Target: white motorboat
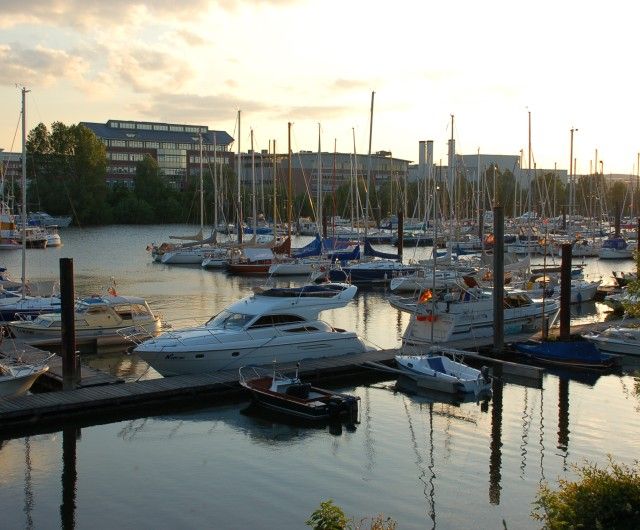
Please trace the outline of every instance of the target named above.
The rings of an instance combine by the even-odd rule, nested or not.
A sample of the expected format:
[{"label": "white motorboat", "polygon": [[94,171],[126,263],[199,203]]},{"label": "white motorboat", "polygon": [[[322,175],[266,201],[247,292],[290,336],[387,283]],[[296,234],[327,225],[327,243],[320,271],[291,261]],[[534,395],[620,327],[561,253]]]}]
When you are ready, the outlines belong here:
[{"label": "white motorboat", "polygon": [[48,297],[42,296],[33,296],[23,295],[16,292],[0,290],[0,321],[9,322],[20,318],[31,317],[46,313],[52,313],[61,311],[61,301],[59,296],[52,296]]},{"label": "white motorboat", "polygon": [[451,269],[452,270],[436,269],[435,275],[433,269],[421,268],[410,274],[392,278],[389,287],[392,292],[420,292],[426,289],[441,289],[453,287],[460,280],[466,275],[472,275],[476,273],[478,269],[470,268],[466,268],[461,270]]},{"label": "white motorboat", "polygon": [[358,289],[354,286],[341,283],[329,283],[321,285],[307,285],[297,288],[257,289],[255,293],[236,302],[204,324],[195,327],[165,332],[138,345],[133,351],[164,376],[172,375],[211,372],[229,369],[237,369],[244,365],[270,364],[274,359],[283,363],[310,358],[326,357],[367,352],[369,349],[356,333],[336,328],[318,319],[320,311],[343,307],[352,300]]},{"label": "white motorboat", "polygon": [[396,366],[416,381],[419,387],[455,393],[472,393],[476,395],[489,390],[491,386],[491,380],[488,369],[478,370],[463,363],[452,360],[447,355],[395,355]]},{"label": "white motorboat", "polygon": [[[125,344],[145,339],[156,335],[161,331],[162,325],[160,316],[154,315],[144,299],[137,297],[117,295],[85,297],[76,303],[74,312],[76,341],[77,345],[95,343],[102,346],[106,345]],[[50,313],[39,315],[30,320],[20,320],[9,322],[8,327],[13,336],[31,345],[56,345],[61,343],[61,313]]]},{"label": "white motorboat", "polygon": [[0,398],[4,398],[17,396],[25,394],[32,386],[37,379],[49,369],[48,365],[44,364],[38,365],[34,365],[3,361],[0,364]]},{"label": "white motorboat", "polygon": [[601,332],[590,332],[582,335],[585,339],[590,341],[596,345],[599,350],[606,353],[623,354],[627,355],[640,356],[640,328],[622,327],[618,327],[612,326]]},{"label": "white motorboat", "polygon": [[198,246],[192,247],[178,247],[164,252],[159,261],[164,264],[169,264],[173,265],[178,264],[182,265],[187,264],[202,264],[206,253],[212,249],[208,247]]},{"label": "white motorboat", "polygon": [[59,227],[64,228],[68,227],[72,221],[72,216],[53,216],[45,212],[38,211],[30,213],[27,220],[30,225],[41,226],[55,226]]},{"label": "white motorboat", "polygon": [[[423,295],[403,335],[403,344],[410,346],[422,346],[434,343],[445,343],[457,340],[491,336],[494,331],[493,292],[476,287],[436,293],[434,299]],[[534,300],[523,290],[509,290],[504,293],[503,305],[504,309],[504,334],[511,334],[536,330],[542,328],[542,312],[551,323],[558,314],[560,306],[559,301],[554,299],[544,300]]]}]

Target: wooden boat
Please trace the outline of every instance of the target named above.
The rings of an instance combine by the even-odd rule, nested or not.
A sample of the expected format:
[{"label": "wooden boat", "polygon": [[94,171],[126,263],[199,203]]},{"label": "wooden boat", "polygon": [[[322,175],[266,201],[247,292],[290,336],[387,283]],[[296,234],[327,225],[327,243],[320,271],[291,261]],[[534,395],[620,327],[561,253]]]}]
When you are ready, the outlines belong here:
[{"label": "wooden boat", "polygon": [[2,362],[0,365],[0,398],[4,398],[17,396],[25,394],[32,386],[37,379],[49,369],[47,364],[37,365]]},{"label": "wooden boat", "polygon": [[616,356],[600,352],[594,344],[588,341],[565,342],[557,341],[528,341],[514,343],[513,346],[519,354],[523,355],[530,359],[544,363],[574,367],[579,368],[587,368],[606,369],[611,368],[617,365],[619,358]]},{"label": "wooden boat", "polygon": [[420,387],[444,392],[465,394],[470,393],[477,395],[489,390],[491,385],[491,379],[487,369],[479,370],[471,367],[461,362],[454,361],[445,355],[395,355],[395,361],[400,370],[417,380]]},{"label": "wooden boat", "polygon": [[304,383],[299,378],[297,369],[294,377],[287,377],[275,370],[270,370],[254,366],[246,366],[239,369],[239,384],[250,391],[255,402],[261,406],[273,411],[297,418],[314,421],[324,421],[345,419],[350,422],[356,422],[359,397],[338,393],[315,387],[308,383]]}]

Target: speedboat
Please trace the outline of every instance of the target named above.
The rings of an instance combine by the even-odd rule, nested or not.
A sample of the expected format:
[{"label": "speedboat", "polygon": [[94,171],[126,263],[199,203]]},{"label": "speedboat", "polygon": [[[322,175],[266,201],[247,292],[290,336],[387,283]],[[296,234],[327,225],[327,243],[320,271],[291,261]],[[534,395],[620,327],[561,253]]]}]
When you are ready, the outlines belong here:
[{"label": "speedboat", "polygon": [[267,369],[254,366],[248,366],[239,368],[239,381],[240,385],[250,391],[255,402],[260,405],[273,411],[305,420],[318,421],[338,420],[345,418],[352,423],[356,421],[359,397],[335,392],[315,387],[308,383],[302,382],[298,376],[298,369],[294,377],[287,377],[275,370],[271,371]]},{"label": "speedboat", "polygon": [[[96,342],[100,345],[111,345],[131,343],[136,338],[142,340],[158,334],[161,330],[162,324],[160,316],[155,316],[143,298],[110,294],[102,296],[96,295],[84,298],[76,303],[74,312],[76,345]],[[8,328],[15,338],[32,345],[56,345],[61,343],[61,313],[49,313],[39,315],[30,320],[18,320],[8,323]]]},{"label": "speedboat", "polygon": [[419,387],[454,393],[472,393],[476,395],[489,390],[491,386],[491,380],[487,369],[479,370],[460,362],[455,361],[444,355],[395,355],[395,362],[399,369],[418,382]]},{"label": "speedboat", "polygon": [[[460,286],[460,290],[443,291],[421,296],[402,338],[404,345],[413,346],[427,345],[433,343],[445,343],[458,340],[492,336],[494,331],[493,296],[492,291],[476,287],[467,287]],[[505,290],[503,301],[504,315],[504,334],[510,334],[541,330],[543,314],[551,322],[557,315],[561,305],[557,299],[534,300],[523,290]]]},{"label": "speedboat", "polygon": [[4,398],[22,395],[26,393],[32,386],[37,379],[49,369],[48,365],[44,364],[37,365],[16,363],[11,363],[4,361],[0,363],[0,398]]},{"label": "speedboat", "polygon": [[600,351],[610,353],[640,356],[640,328],[622,327],[610,327],[601,332],[590,332],[582,335],[583,338],[595,344]]},{"label": "speedboat", "polygon": [[318,319],[319,313],[325,310],[345,307],[357,293],[357,287],[339,282],[317,285],[313,284],[295,288],[256,289],[254,293],[234,303],[202,325],[163,333],[138,345],[133,351],[164,376],[212,372],[228,369],[238,369],[242,366],[266,364],[276,359],[280,362],[294,362],[304,359],[363,353],[370,350],[355,333],[334,327]]}]

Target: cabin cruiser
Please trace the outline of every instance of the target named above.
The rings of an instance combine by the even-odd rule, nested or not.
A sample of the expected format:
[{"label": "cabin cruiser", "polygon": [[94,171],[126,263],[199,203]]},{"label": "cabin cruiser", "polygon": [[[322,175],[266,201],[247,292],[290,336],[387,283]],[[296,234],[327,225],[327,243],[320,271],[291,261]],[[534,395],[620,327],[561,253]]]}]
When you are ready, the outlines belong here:
[{"label": "cabin cruiser", "polygon": [[[161,318],[153,313],[144,299],[136,297],[109,294],[102,296],[97,295],[81,299],[76,303],[74,312],[76,344],[96,343],[100,345],[110,345],[131,343],[135,338],[144,339],[157,335],[161,330],[162,325]],[[61,343],[61,313],[56,313],[40,314],[31,320],[15,320],[7,325],[13,336],[28,344],[45,346],[50,345],[57,345]]]},{"label": "cabin cruiser", "polygon": [[[456,290],[445,291],[434,294],[424,292],[403,335],[403,345],[414,346],[491,336],[494,331],[493,296],[492,291],[476,287],[461,286]],[[544,300],[533,300],[525,291],[512,289],[505,291],[503,303],[504,311],[504,334],[510,334],[537,330],[542,327],[542,312],[551,322],[557,316],[560,306],[559,301],[554,299]]]},{"label": "cabin cruiser", "polygon": [[318,319],[320,311],[344,307],[351,301],[357,292],[357,287],[342,283],[327,283],[320,285],[307,285],[295,288],[256,289],[254,293],[234,303],[204,324],[195,327],[165,332],[138,345],[133,351],[163,376],[211,372],[230,369],[238,369],[242,366],[252,364],[258,365],[271,363],[275,358],[280,364],[304,359],[361,353],[370,350],[355,333],[336,328]]},{"label": "cabin cruiser", "polygon": [[640,356],[640,328],[632,327],[622,327],[612,326],[600,332],[591,332],[583,334],[583,338],[595,344],[599,350],[606,353],[621,354],[636,356]]}]

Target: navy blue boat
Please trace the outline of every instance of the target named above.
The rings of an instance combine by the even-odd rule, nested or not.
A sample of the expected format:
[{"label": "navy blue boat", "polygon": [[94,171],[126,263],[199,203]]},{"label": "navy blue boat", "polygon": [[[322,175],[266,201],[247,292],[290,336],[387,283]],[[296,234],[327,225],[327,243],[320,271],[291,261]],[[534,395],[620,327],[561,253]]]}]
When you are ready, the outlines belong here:
[{"label": "navy blue boat", "polygon": [[581,368],[591,368],[604,369],[611,368],[617,365],[619,360],[618,356],[603,353],[599,351],[595,345],[587,341],[568,342],[554,341],[528,341],[512,344],[516,351],[530,359],[541,362],[556,365],[560,365]]}]

